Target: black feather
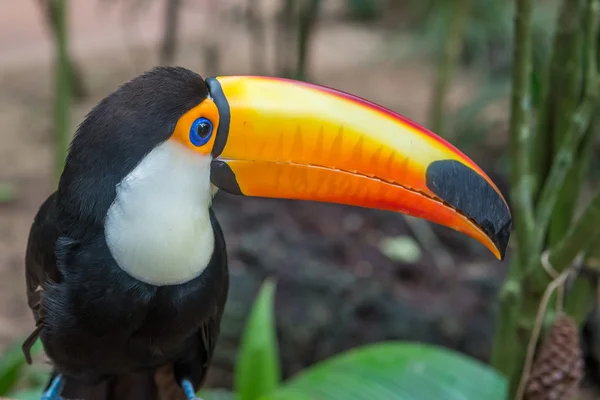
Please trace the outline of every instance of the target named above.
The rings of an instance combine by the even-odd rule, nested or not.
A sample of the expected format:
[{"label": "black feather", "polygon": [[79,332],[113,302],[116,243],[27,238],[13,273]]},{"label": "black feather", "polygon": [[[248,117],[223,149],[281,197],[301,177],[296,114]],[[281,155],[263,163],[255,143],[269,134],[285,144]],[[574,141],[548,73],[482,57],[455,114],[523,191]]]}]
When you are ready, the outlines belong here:
[{"label": "black feather", "polygon": [[[215,346],[228,289],[227,259],[224,238],[213,211],[209,210],[215,241],[214,250],[209,264],[200,276],[184,284],[158,287],[135,280],[118,267],[109,250],[104,237],[104,218],[115,197],[115,186],[155,147],[169,138],[177,121],[184,113],[204,100],[208,93],[204,80],[198,75],[183,68],[161,66],[127,83],[99,103],[84,120],[74,137],[57,192],[51,195],[40,208],[31,227],[26,256],[27,295],[38,328],[24,346],[25,353],[38,334],[56,372],[64,374],[66,381],[63,397],[105,400],[170,398],[184,393],[177,383],[183,378],[189,378],[197,389],[202,385]],[[156,378],[167,370],[170,379]]]}]

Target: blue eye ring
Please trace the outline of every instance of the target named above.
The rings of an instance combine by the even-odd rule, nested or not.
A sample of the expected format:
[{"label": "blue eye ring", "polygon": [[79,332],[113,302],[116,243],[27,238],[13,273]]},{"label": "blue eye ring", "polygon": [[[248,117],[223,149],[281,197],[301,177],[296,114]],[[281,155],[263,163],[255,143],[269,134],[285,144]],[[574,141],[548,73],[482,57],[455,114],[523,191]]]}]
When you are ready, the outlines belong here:
[{"label": "blue eye ring", "polygon": [[194,146],[199,147],[205,145],[210,139],[213,133],[213,125],[211,121],[203,117],[200,117],[193,122],[190,128],[189,137],[190,141]]}]

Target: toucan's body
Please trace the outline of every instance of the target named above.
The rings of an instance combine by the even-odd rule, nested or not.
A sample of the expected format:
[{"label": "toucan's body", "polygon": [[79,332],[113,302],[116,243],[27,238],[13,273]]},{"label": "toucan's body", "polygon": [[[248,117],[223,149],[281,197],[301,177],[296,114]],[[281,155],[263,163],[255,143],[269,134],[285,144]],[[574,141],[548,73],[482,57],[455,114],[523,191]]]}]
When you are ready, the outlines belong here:
[{"label": "toucan's body", "polygon": [[[134,279],[117,266],[109,251],[101,228],[90,226],[83,230],[79,225],[70,237],[56,229],[61,225],[59,206],[53,193],[42,206],[32,226],[27,254],[27,282],[30,304],[41,327],[41,337],[48,355],[53,361],[56,370],[72,378],[64,381],[63,397],[67,399],[186,399],[178,383],[184,377],[190,379],[197,390],[204,380],[219,332],[219,326],[228,290],[228,276],[225,243],[220,227],[211,210],[210,212],[215,241],[215,249],[207,267],[201,275],[183,284],[157,287]],[[54,283],[47,285],[50,278]]]},{"label": "toucan's body", "polygon": [[398,211],[442,224],[475,238],[502,259],[510,236],[511,220],[509,209],[495,185],[470,159],[439,137],[387,109],[339,91],[301,82],[263,77],[218,77],[205,80],[184,68],[158,68],[130,81],[99,103],[78,126],[57,191],[42,205],[31,228],[26,258],[28,298],[38,326],[24,346],[25,352],[39,335],[56,371],[43,398],[112,399],[194,399],[194,393],[203,383],[216,342],[228,289],[228,278],[225,240],[211,207],[215,187],[237,195],[313,200]]}]

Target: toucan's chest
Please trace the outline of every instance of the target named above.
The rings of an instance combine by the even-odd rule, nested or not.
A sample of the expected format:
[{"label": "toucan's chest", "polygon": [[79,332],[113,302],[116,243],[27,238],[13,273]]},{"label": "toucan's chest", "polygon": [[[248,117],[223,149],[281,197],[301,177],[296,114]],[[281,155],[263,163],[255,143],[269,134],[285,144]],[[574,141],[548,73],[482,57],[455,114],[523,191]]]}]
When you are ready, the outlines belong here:
[{"label": "toucan's chest", "polygon": [[209,262],[214,249],[214,234],[209,210],[212,202],[212,194],[210,180],[210,158],[197,156],[178,144],[168,141],[154,148],[116,187],[116,195],[104,219],[104,236],[110,253],[120,268],[139,281],[159,286],[179,284],[190,281],[200,275]]},{"label": "toucan's chest", "polygon": [[222,292],[227,290],[228,278],[225,248],[221,231],[211,210],[215,243],[210,261],[199,277],[188,282],[176,285],[156,286],[138,281],[120,268],[112,257],[101,234],[86,243],[65,243],[62,248],[64,265],[60,267],[64,277],[60,284],[48,288],[44,308],[46,324],[42,337],[49,355],[59,367],[74,374],[80,367],[99,375],[152,367],[177,360],[193,349],[201,345],[201,328],[209,319],[222,312]]}]

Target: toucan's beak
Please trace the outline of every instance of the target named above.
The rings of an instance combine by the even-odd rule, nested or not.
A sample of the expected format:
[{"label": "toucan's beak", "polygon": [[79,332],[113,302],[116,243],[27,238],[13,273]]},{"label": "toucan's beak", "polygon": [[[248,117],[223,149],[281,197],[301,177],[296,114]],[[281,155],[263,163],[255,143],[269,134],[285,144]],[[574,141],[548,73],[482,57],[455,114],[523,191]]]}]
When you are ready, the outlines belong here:
[{"label": "toucan's beak", "polygon": [[472,161],[446,141],[411,121],[385,108],[345,93],[317,85],[277,78],[232,76],[207,79],[212,98],[219,109],[220,121],[213,150],[212,183],[226,192],[250,196],[310,200],[397,211],[447,226],[470,236],[482,243],[500,259],[504,258],[511,230],[511,213],[503,197],[489,177]]}]

